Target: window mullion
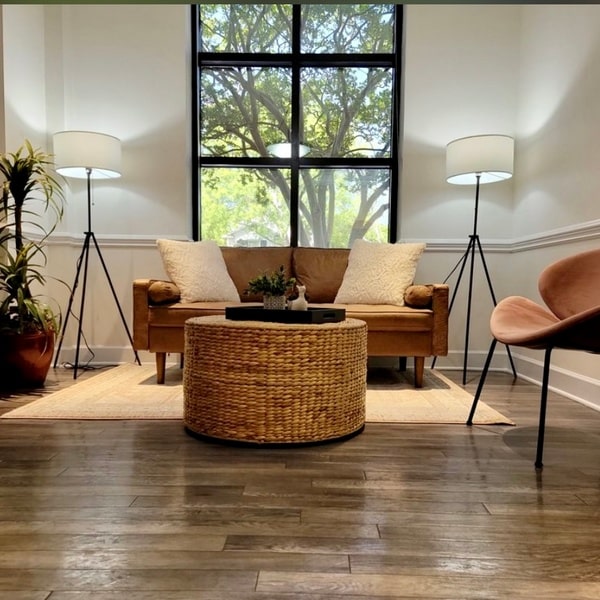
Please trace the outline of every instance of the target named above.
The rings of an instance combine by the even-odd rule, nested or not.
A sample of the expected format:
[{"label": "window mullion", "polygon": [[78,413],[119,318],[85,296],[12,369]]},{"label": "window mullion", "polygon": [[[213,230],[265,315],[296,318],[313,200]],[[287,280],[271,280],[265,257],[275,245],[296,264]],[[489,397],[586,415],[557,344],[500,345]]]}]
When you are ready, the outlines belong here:
[{"label": "window mullion", "polygon": [[398,223],[400,183],[400,169],[401,159],[400,155],[401,141],[401,124],[400,120],[401,108],[401,44],[403,24],[403,10],[402,6],[395,6],[394,41],[395,67],[393,71],[393,92],[391,121],[392,137],[391,159],[397,164],[391,165],[390,174],[389,228],[389,242],[396,243],[398,235]]},{"label": "window mullion", "polygon": [[300,141],[301,115],[300,54],[301,32],[301,5],[294,5],[293,9],[292,30],[292,78],[291,101],[291,142],[290,219],[290,243],[292,247],[298,246],[299,238],[299,147]]},{"label": "window mullion", "polygon": [[191,75],[192,111],[191,128],[191,137],[192,141],[191,150],[191,184],[193,192],[192,200],[192,215],[191,234],[193,240],[199,240],[201,233],[201,214],[199,201],[200,193],[200,179],[199,175],[200,163],[200,157],[198,152],[199,144],[199,111],[201,88],[199,84],[200,73],[199,69],[198,54],[197,50],[199,46],[199,13],[197,5],[192,5],[190,10],[191,22],[191,40],[192,46],[196,51],[192,54]]}]

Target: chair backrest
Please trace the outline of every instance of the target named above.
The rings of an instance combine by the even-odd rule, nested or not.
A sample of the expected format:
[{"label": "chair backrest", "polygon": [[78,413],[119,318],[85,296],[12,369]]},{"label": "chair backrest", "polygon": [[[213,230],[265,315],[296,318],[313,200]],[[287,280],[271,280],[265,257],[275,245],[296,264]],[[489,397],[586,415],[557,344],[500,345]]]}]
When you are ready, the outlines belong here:
[{"label": "chair backrest", "polygon": [[563,319],[600,305],[600,249],[596,249],[577,254],[560,260],[550,265],[543,270],[538,280],[538,289],[544,301],[548,307],[558,318]]}]

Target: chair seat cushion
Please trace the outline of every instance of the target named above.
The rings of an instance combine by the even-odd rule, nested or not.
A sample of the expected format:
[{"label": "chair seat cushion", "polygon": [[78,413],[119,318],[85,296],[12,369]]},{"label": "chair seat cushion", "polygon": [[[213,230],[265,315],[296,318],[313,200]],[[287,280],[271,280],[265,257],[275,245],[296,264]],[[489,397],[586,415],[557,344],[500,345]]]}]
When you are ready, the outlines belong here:
[{"label": "chair seat cushion", "polygon": [[504,299],[495,307],[490,320],[490,325],[492,333],[497,340],[504,344],[539,349],[554,347],[569,349],[578,349],[596,353],[600,351],[600,306],[596,306],[580,313],[561,320],[545,308],[530,299],[518,296],[511,296]]}]

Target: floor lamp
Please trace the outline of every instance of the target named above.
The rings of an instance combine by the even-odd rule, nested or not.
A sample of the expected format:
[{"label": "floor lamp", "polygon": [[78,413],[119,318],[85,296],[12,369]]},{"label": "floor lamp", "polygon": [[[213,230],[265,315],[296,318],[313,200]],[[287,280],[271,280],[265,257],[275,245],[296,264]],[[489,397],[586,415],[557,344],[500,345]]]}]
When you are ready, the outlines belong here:
[{"label": "floor lamp", "polygon": [[[73,378],[77,378],[84,315],[90,247],[92,243],[100,260],[121,319],[133,348],[133,341],[104,259],[92,228],[91,217],[91,179],[104,179],[120,177],[121,147],[119,138],[104,134],[85,131],[65,131],[54,134],[53,140],[56,171],[63,176],[87,180],[87,195],[88,225],[78,262],[75,278],[73,284],[54,362],[56,369],[80,277],[83,270],[83,278],[78,321],[78,329]],[[137,351],[134,351],[136,362],[141,365]]]},{"label": "floor lamp", "polygon": [[[475,257],[477,253],[481,261],[494,307],[497,303],[496,298],[477,229],[480,185],[502,181],[512,177],[514,158],[514,139],[504,135],[480,135],[457,139],[447,144],[446,157],[446,173],[448,183],[459,185],[476,185],[473,230],[469,238],[467,249],[446,279],[445,283],[458,268],[459,273],[449,306],[450,313],[466,266],[469,262],[469,279],[462,384],[466,384],[471,313]],[[513,374],[516,378],[516,371],[510,350],[507,345],[508,355]]]}]

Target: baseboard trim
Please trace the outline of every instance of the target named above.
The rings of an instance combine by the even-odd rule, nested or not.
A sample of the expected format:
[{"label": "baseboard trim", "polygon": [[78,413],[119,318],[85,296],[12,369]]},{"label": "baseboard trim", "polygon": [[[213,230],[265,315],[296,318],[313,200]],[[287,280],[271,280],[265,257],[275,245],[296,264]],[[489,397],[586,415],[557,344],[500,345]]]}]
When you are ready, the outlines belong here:
[{"label": "baseboard trim", "polygon": [[[600,411],[600,401],[594,402],[589,398],[600,398],[600,380],[582,375],[564,368],[551,365],[549,379],[549,390],[555,392],[589,408]],[[542,383],[543,361],[519,354],[513,352],[519,377],[540,387]]]},{"label": "baseboard trim", "polygon": [[[600,379],[591,378],[563,368],[551,365],[549,383],[549,390],[561,395],[596,411],[600,411]],[[543,361],[519,353],[517,348],[511,346],[511,353],[519,378],[534,384],[541,388],[543,369]],[[436,369],[453,371],[462,371],[463,353],[459,351],[450,351],[447,357],[441,357],[436,363]],[[506,351],[496,350],[489,371],[512,373]],[[483,352],[469,352],[469,372],[481,372],[487,355]],[[591,398],[599,398],[597,402],[588,399]]]}]

